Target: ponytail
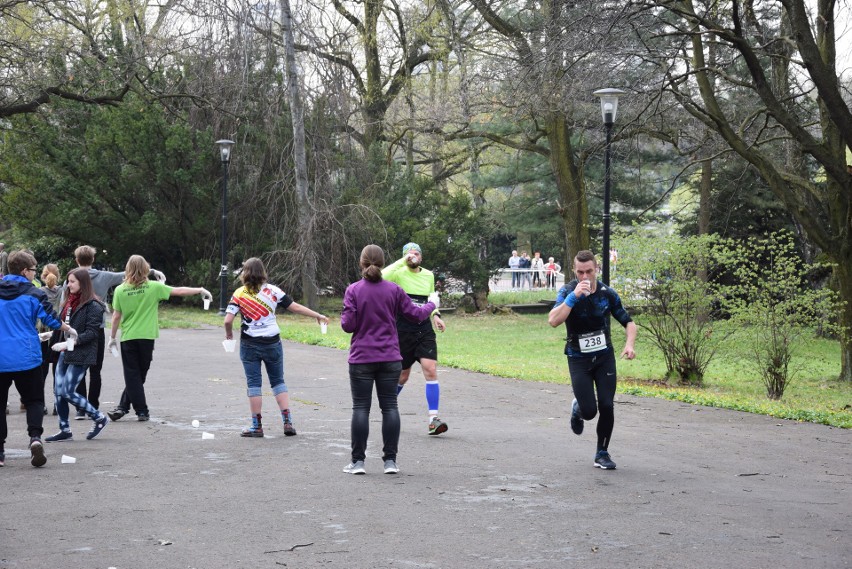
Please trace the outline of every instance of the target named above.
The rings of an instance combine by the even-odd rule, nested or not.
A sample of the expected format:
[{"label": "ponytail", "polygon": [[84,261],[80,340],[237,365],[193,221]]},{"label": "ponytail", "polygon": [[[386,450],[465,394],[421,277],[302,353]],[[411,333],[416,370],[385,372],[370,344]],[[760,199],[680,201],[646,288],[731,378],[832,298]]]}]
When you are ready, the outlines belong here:
[{"label": "ponytail", "polygon": [[361,253],[359,263],[362,270],[362,277],[370,282],[380,282],[382,278],[381,270],[384,265],[384,252],[379,246],[371,244],[364,247]]}]

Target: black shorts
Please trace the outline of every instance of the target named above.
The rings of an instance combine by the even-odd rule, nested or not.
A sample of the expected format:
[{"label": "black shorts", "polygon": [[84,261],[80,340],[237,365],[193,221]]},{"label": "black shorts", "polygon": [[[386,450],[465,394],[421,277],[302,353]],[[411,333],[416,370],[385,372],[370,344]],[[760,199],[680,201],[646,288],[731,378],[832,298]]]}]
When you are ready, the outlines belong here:
[{"label": "black shorts", "polygon": [[411,368],[415,361],[419,362],[422,358],[436,360],[438,356],[437,349],[436,335],[431,326],[428,330],[420,331],[399,331],[399,338],[400,350],[402,357],[402,370]]}]

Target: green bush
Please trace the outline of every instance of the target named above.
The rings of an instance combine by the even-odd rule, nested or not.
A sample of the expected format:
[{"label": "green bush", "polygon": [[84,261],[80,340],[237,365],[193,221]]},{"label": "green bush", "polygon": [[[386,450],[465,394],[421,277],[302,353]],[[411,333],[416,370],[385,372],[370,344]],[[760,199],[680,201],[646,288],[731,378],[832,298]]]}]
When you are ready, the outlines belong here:
[{"label": "green bush", "polygon": [[816,289],[809,286],[808,275],[825,268],[822,264],[805,264],[796,250],[793,236],[788,232],[775,232],[763,238],[752,237],[743,242],[728,242],[729,253],[734,261],[729,268],[735,282],[730,287],[726,306],[735,321],[741,325],[744,332],[737,336],[746,343],[754,358],[770,399],[777,400],[781,398],[797,370],[790,367],[795,355],[806,348],[805,335],[815,326],[827,333],[841,333],[836,318],[825,317],[839,311],[841,305],[837,294],[828,288]]},{"label": "green bush", "polygon": [[701,236],[683,237],[640,229],[618,241],[620,255],[619,276],[613,284],[622,297],[624,304],[643,315],[636,325],[648,332],[662,354],[666,364],[666,379],[685,385],[701,386],[706,371],[720,344],[728,332],[717,333],[710,315],[720,300],[720,285],[712,280],[701,279],[699,269],[711,274],[726,264],[716,236]]}]

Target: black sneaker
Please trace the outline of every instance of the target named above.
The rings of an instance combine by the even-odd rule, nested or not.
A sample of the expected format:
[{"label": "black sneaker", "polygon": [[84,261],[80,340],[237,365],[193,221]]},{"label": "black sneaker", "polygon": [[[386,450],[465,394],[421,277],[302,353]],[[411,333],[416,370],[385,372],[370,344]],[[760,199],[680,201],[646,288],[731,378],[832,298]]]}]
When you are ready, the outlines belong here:
[{"label": "black sneaker", "polygon": [[85,420],[86,418],[86,413],[83,411],[78,409],[76,412],[75,416],[75,420]]},{"label": "black sneaker", "polygon": [[36,467],[40,467],[46,464],[47,460],[42,442],[39,437],[33,437],[30,442],[31,462],[32,466]]},{"label": "black sneaker", "polygon": [[138,414],[137,417],[137,421],[141,422],[145,422],[150,420],[150,416],[147,414]]},{"label": "black sneaker", "polygon": [[94,422],[93,428],[87,433],[86,439],[91,440],[97,437],[101,432],[107,424],[109,420],[107,416],[103,414],[97,419]]},{"label": "black sneaker", "polygon": [[111,411],[107,413],[108,416],[111,421],[117,421],[127,414],[127,411],[117,407]]},{"label": "black sneaker", "polygon": [[576,398],[572,401],[572,411],[570,421],[570,426],[572,431],[577,435],[581,435],[583,431],[584,427],[584,421],[581,416],[578,402]]},{"label": "black sneaker", "polygon": [[61,431],[56,434],[45,438],[45,442],[53,442],[68,441],[73,439],[73,435],[71,431]]},{"label": "black sneaker", "polygon": [[5,454],[4,452],[0,452],[0,467],[6,466],[5,465]]},{"label": "black sneaker", "polygon": [[616,469],[616,464],[612,460],[609,454],[606,450],[602,450],[597,452],[594,462],[594,466],[606,470],[612,470]]}]

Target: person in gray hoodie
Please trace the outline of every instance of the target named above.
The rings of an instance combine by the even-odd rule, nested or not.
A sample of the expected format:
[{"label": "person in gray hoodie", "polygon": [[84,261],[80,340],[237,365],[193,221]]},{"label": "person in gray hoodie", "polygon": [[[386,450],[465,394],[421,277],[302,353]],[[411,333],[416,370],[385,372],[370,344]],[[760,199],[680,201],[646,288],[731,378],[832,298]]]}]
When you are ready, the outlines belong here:
[{"label": "person in gray hoodie", "polygon": [[[123,282],[125,275],[124,271],[118,272],[105,271],[92,268],[95,260],[96,249],[89,245],[81,245],[74,252],[75,260],[79,268],[88,270],[94,293],[98,298],[105,302],[110,289],[119,285]],[[87,393],[86,376],[82,378],[77,386],[76,392],[88,401],[95,409],[99,409],[99,400],[102,384],[101,372],[105,354],[105,323],[108,316],[108,310],[104,316],[97,338],[96,362],[88,368],[90,380]],[[166,278],[164,274],[157,270],[151,269],[150,276],[161,282],[165,282]],[[86,420],[86,412],[82,409],[77,409],[75,420]],[[67,293],[63,289],[63,304]]]}]

